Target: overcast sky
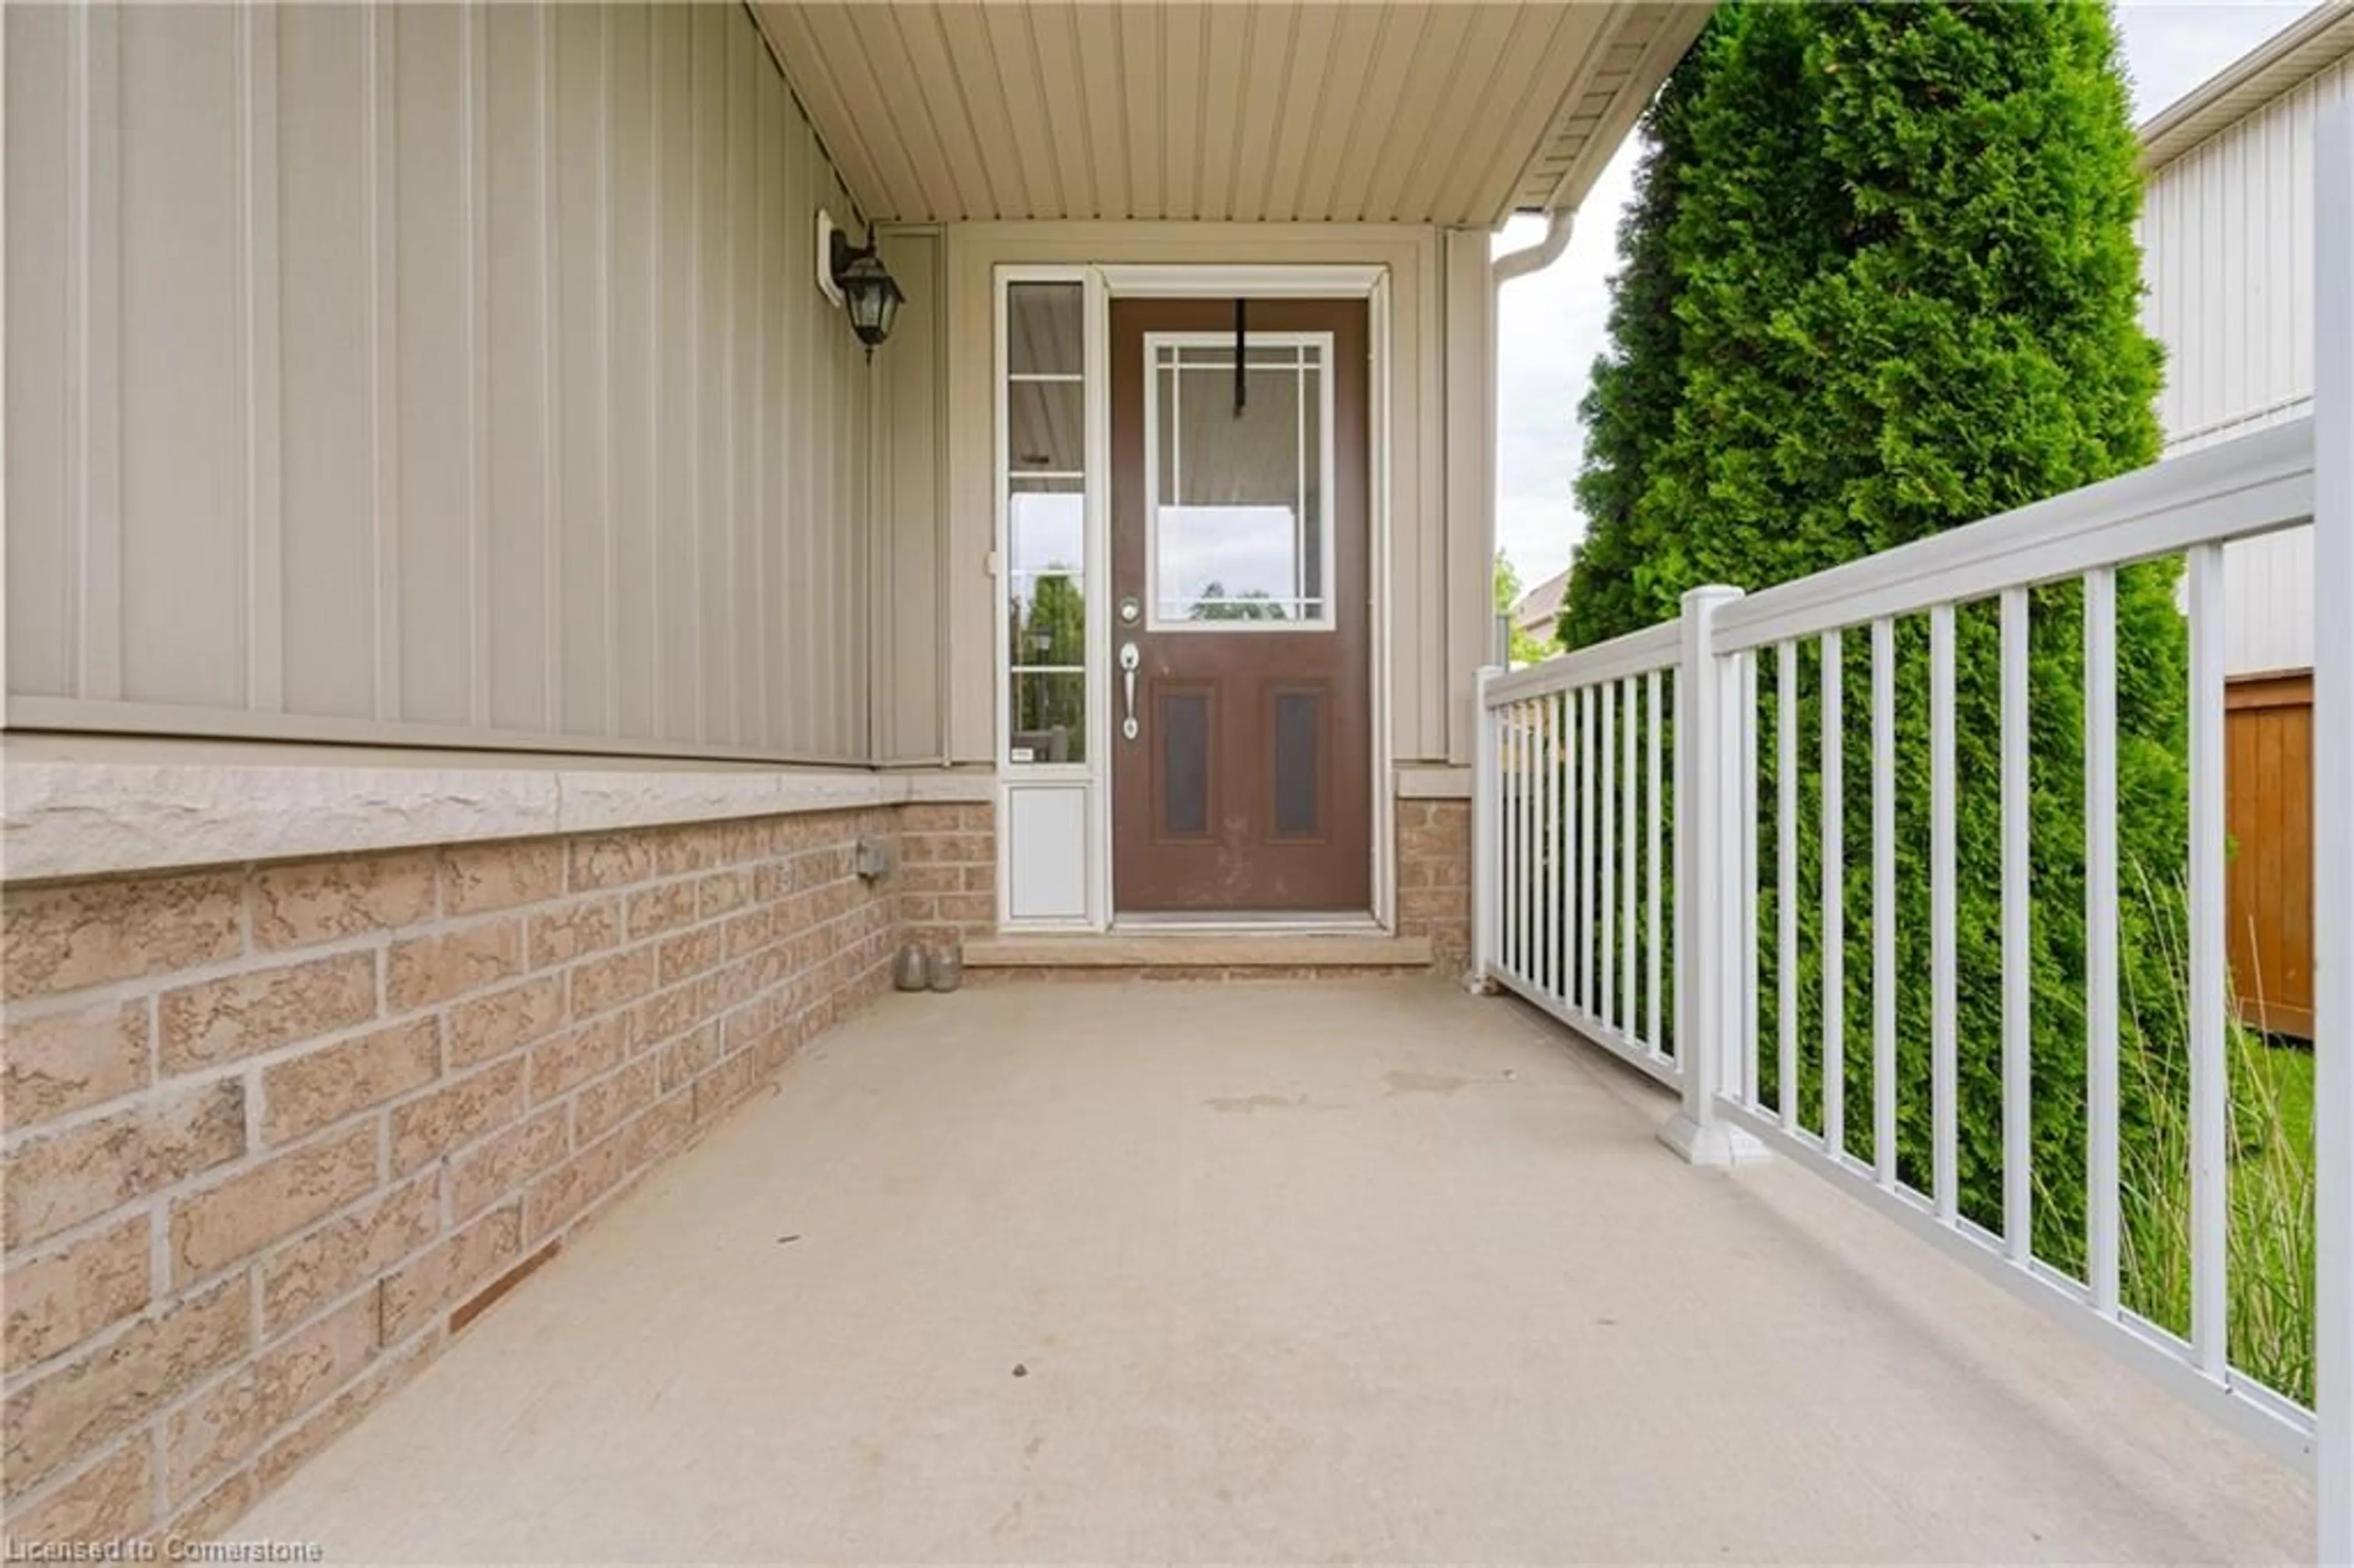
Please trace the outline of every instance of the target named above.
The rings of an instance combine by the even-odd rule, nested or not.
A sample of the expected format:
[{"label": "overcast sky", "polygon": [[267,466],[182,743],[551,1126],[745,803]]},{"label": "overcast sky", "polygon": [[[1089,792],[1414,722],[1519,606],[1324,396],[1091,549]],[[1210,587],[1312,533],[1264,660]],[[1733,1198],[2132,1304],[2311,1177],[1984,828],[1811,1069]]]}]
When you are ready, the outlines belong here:
[{"label": "overcast sky", "polygon": [[[1568,250],[1551,269],[1507,286],[1500,307],[1499,539],[1530,587],[1564,567],[1583,524],[1569,493],[1584,446],[1575,409],[1586,388],[1589,366],[1605,344],[1608,279],[1616,265],[1616,233],[1621,210],[1629,196],[1635,143],[1630,138],[1585,201]],[[2138,123],[2162,109],[2314,6],[2311,0],[2122,0],[2116,7]],[[1500,249],[1532,243],[1543,232],[1538,219],[1515,219],[1499,242]]]}]

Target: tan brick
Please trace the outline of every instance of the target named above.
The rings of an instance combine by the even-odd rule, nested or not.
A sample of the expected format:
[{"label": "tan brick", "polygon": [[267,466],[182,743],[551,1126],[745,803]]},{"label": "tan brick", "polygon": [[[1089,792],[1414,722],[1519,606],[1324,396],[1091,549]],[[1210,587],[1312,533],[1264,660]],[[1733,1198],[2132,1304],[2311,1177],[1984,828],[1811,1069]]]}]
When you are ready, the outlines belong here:
[{"label": "tan brick", "polygon": [[719,1039],[716,1028],[705,1024],[666,1047],[660,1054],[662,1072],[661,1092],[669,1094],[684,1086],[708,1069],[717,1059]]},{"label": "tan brick", "polygon": [[370,1409],[408,1382],[429,1362],[439,1343],[433,1337],[422,1336],[385,1354],[364,1375],[285,1436],[261,1451],[252,1470],[257,1488],[265,1492],[355,1425]]},{"label": "tan brick", "polygon": [[695,1082],[695,1119],[709,1119],[739,1103],[757,1086],[758,1068],[758,1059],[749,1052],[739,1052],[720,1061],[716,1067]]},{"label": "tan brick", "polygon": [[265,1143],[285,1144],[431,1082],[440,1073],[440,1020],[427,1017],[374,1031],[346,1042],[270,1065],[263,1074]]},{"label": "tan brick", "polygon": [[702,1021],[700,987],[693,981],[658,992],[635,1007],[631,1015],[635,1021],[633,1048],[639,1049],[676,1036]]},{"label": "tan brick", "polygon": [[529,926],[529,957],[532,969],[544,969],[613,947],[621,939],[622,906],[619,897],[609,895],[584,899],[531,916]]},{"label": "tan brick", "polygon": [[525,1212],[526,1245],[535,1245],[569,1224],[592,1203],[617,1186],[624,1171],[624,1139],[617,1134],[600,1141],[532,1184],[525,1196]]},{"label": "tan brick", "polygon": [[987,924],[995,918],[995,903],[993,895],[986,894],[960,893],[941,895],[937,902],[938,916],[941,920],[970,925]]},{"label": "tan brick", "polygon": [[519,973],[522,968],[522,922],[516,917],[485,923],[446,933],[396,942],[389,951],[387,986],[388,1004],[397,1012],[419,1007],[476,991]]},{"label": "tan brick", "polygon": [[727,918],[721,925],[726,956],[730,959],[741,958],[766,947],[772,941],[777,929],[776,912],[773,906],[755,906]]},{"label": "tan brick", "polygon": [[728,823],[700,823],[658,831],[654,836],[655,871],[658,875],[673,876],[705,870],[723,863],[728,853],[730,832]]},{"label": "tan brick", "polygon": [[579,838],[570,842],[570,887],[576,892],[623,886],[647,880],[653,874],[654,856],[650,834],[626,832]]},{"label": "tan brick", "polygon": [[969,833],[911,833],[902,837],[902,862],[910,865],[929,863],[970,863],[992,859],[992,845],[987,838]]},{"label": "tan brick", "polygon": [[143,1212],[43,1256],[14,1261],[0,1280],[0,1301],[5,1303],[5,1367],[10,1374],[66,1350],[114,1323],[143,1310],[151,1300],[151,1224]]},{"label": "tan brick", "polygon": [[218,1538],[252,1509],[260,1495],[254,1474],[250,1470],[238,1472],[171,1516],[164,1533],[169,1538],[190,1542],[207,1542]]},{"label": "tan brick", "polygon": [[253,937],[258,948],[279,949],[361,934],[429,918],[435,911],[434,867],[430,854],[421,853],[358,856],[268,867],[256,872],[253,885]]},{"label": "tan brick", "polygon": [[154,1522],[154,1441],[143,1434],[122,1445],[33,1506],[12,1513],[8,1520],[9,1535],[17,1542],[111,1544],[143,1535]]},{"label": "tan brick", "polygon": [[491,1212],[426,1253],[386,1276],[381,1295],[380,1343],[393,1345],[435,1319],[448,1304],[515,1258],[521,1251],[521,1203],[519,1200]]},{"label": "tan brick", "polygon": [[560,1103],[493,1137],[452,1160],[451,1168],[451,1218],[459,1223],[504,1199],[520,1195],[526,1182],[561,1162],[569,1150],[568,1108]]},{"label": "tan brick", "polygon": [[704,975],[699,982],[698,1012],[705,1018],[715,1017],[749,1000],[763,985],[765,969],[774,960],[757,955],[753,958]]},{"label": "tan brick", "polygon": [[450,1014],[449,1062],[452,1071],[472,1066],[545,1035],[563,1022],[565,1015],[565,982],[561,974],[549,974],[454,1006]]},{"label": "tan brick", "polygon": [[737,869],[713,873],[694,884],[697,918],[706,919],[732,912],[748,905],[752,899],[753,879],[748,870]]},{"label": "tan brick", "polygon": [[28,1019],[11,1019],[0,1027],[0,1126],[11,1132],[134,1091],[148,1083],[148,1003],[136,999]]},{"label": "tan brick", "polygon": [[562,842],[554,840],[504,842],[448,848],[442,853],[442,895],[446,911],[453,916],[478,913],[543,901],[562,895],[565,885],[565,858]]},{"label": "tan brick", "polygon": [[5,1244],[12,1249],[43,1238],[200,1171],[237,1159],[245,1151],[245,1114],[241,1085],[224,1081],[154,1103],[138,1104],[56,1134],[27,1139],[0,1160],[0,1207],[5,1207]]},{"label": "tan brick", "polygon": [[156,1317],[146,1319],[9,1396],[5,1405],[4,1472],[9,1495],[17,1495],[161,1410],[211,1372],[243,1357],[251,1341],[249,1287],[241,1276],[178,1303]]},{"label": "tan brick", "polygon": [[647,945],[585,961],[570,969],[569,1011],[574,1019],[586,1018],[634,1000],[654,989],[657,963],[654,947]]},{"label": "tan brick", "polygon": [[670,881],[638,889],[628,895],[626,903],[626,925],[629,937],[633,940],[692,924],[696,917],[696,892],[695,884],[688,881]]},{"label": "tan brick", "polygon": [[77,883],[0,891],[0,993],[10,999],[53,993],[234,958],[241,949],[241,886],[234,873]]},{"label": "tan brick", "polygon": [[235,975],[164,993],[159,1003],[160,1058],[164,1073],[179,1074],[239,1059],[286,1043],[355,1025],[376,1014],[376,959],[371,952],[353,952]]},{"label": "tan brick", "polygon": [[450,1150],[515,1120],[524,1110],[525,1061],[514,1056],[394,1109],[391,1115],[392,1158],[395,1173],[407,1174]]},{"label": "tan brick", "polygon": [[321,1403],[360,1373],[376,1351],[376,1304],[364,1295],[267,1351],[177,1411],[167,1423],[165,1440],[167,1492],[175,1500],[188,1499],[248,1459],[271,1433]]},{"label": "tan brick", "polygon": [[169,1220],[175,1284],[184,1284],[249,1255],[367,1192],[376,1182],[378,1134],[372,1121],[315,1143],[289,1151],[174,1203]]},{"label": "tan brick", "polygon": [[615,1013],[536,1046],[531,1054],[531,1097],[534,1104],[547,1101],[618,1066],[629,1054],[633,1035],[630,1013]]},{"label": "tan brick", "polygon": [[669,985],[713,968],[722,960],[725,938],[716,926],[697,928],[668,938],[660,944],[660,983]]},{"label": "tan brick", "polygon": [[267,1255],[260,1267],[264,1340],[273,1338],[433,1242],[440,1229],[440,1176],[432,1171],[329,1222]]},{"label": "tan brick", "polygon": [[596,1142],[654,1100],[662,1088],[657,1058],[646,1055],[626,1065],[619,1070],[582,1086],[573,1101],[575,1142],[582,1147]]},{"label": "tan brick", "polygon": [[642,1169],[679,1147],[691,1129],[693,1119],[693,1093],[691,1086],[670,1095],[631,1122],[618,1136],[624,1139],[624,1168],[632,1171]]}]

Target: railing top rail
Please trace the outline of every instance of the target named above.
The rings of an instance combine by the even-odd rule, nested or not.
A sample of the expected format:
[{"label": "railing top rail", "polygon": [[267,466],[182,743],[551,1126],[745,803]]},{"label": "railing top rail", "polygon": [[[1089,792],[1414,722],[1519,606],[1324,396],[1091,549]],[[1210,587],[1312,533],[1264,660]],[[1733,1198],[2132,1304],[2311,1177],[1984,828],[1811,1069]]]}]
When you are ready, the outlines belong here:
[{"label": "railing top rail", "polygon": [[1675,666],[1680,650],[1678,622],[1668,621],[1590,647],[1558,655],[1490,680],[1486,689],[1487,705],[1493,708],[1537,695],[1596,684]]},{"label": "railing top rail", "polygon": [[2099,567],[2124,565],[2207,544],[2259,535],[2307,521],[2313,510],[2313,421],[2308,418],[2260,430],[1925,539],[1752,594],[1725,605],[1714,617],[1714,652],[1725,655],[1951,603],[1988,598],[2007,588],[2064,580]]}]

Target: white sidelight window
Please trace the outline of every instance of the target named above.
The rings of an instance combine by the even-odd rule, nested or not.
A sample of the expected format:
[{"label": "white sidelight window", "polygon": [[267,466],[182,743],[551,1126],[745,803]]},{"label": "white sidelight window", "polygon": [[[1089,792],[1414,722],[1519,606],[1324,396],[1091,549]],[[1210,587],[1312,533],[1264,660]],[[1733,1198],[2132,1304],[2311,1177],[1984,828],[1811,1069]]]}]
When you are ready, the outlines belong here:
[{"label": "white sidelight window", "polygon": [[1085,286],[1078,281],[1013,281],[1006,286],[1003,357],[1005,553],[1002,584],[1008,673],[1005,763],[1014,768],[1087,762],[1087,462]]}]

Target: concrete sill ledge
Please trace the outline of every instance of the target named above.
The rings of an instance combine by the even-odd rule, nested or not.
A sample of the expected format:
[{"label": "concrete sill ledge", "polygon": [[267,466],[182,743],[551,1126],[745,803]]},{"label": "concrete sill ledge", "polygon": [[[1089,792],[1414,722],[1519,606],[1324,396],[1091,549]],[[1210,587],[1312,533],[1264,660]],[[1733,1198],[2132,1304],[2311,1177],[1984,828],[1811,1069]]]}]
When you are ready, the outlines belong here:
[{"label": "concrete sill ledge", "polygon": [[963,955],[968,967],[980,969],[1341,968],[1427,968],[1434,959],[1428,938],[1365,934],[1118,934],[991,938],[967,943]]}]

